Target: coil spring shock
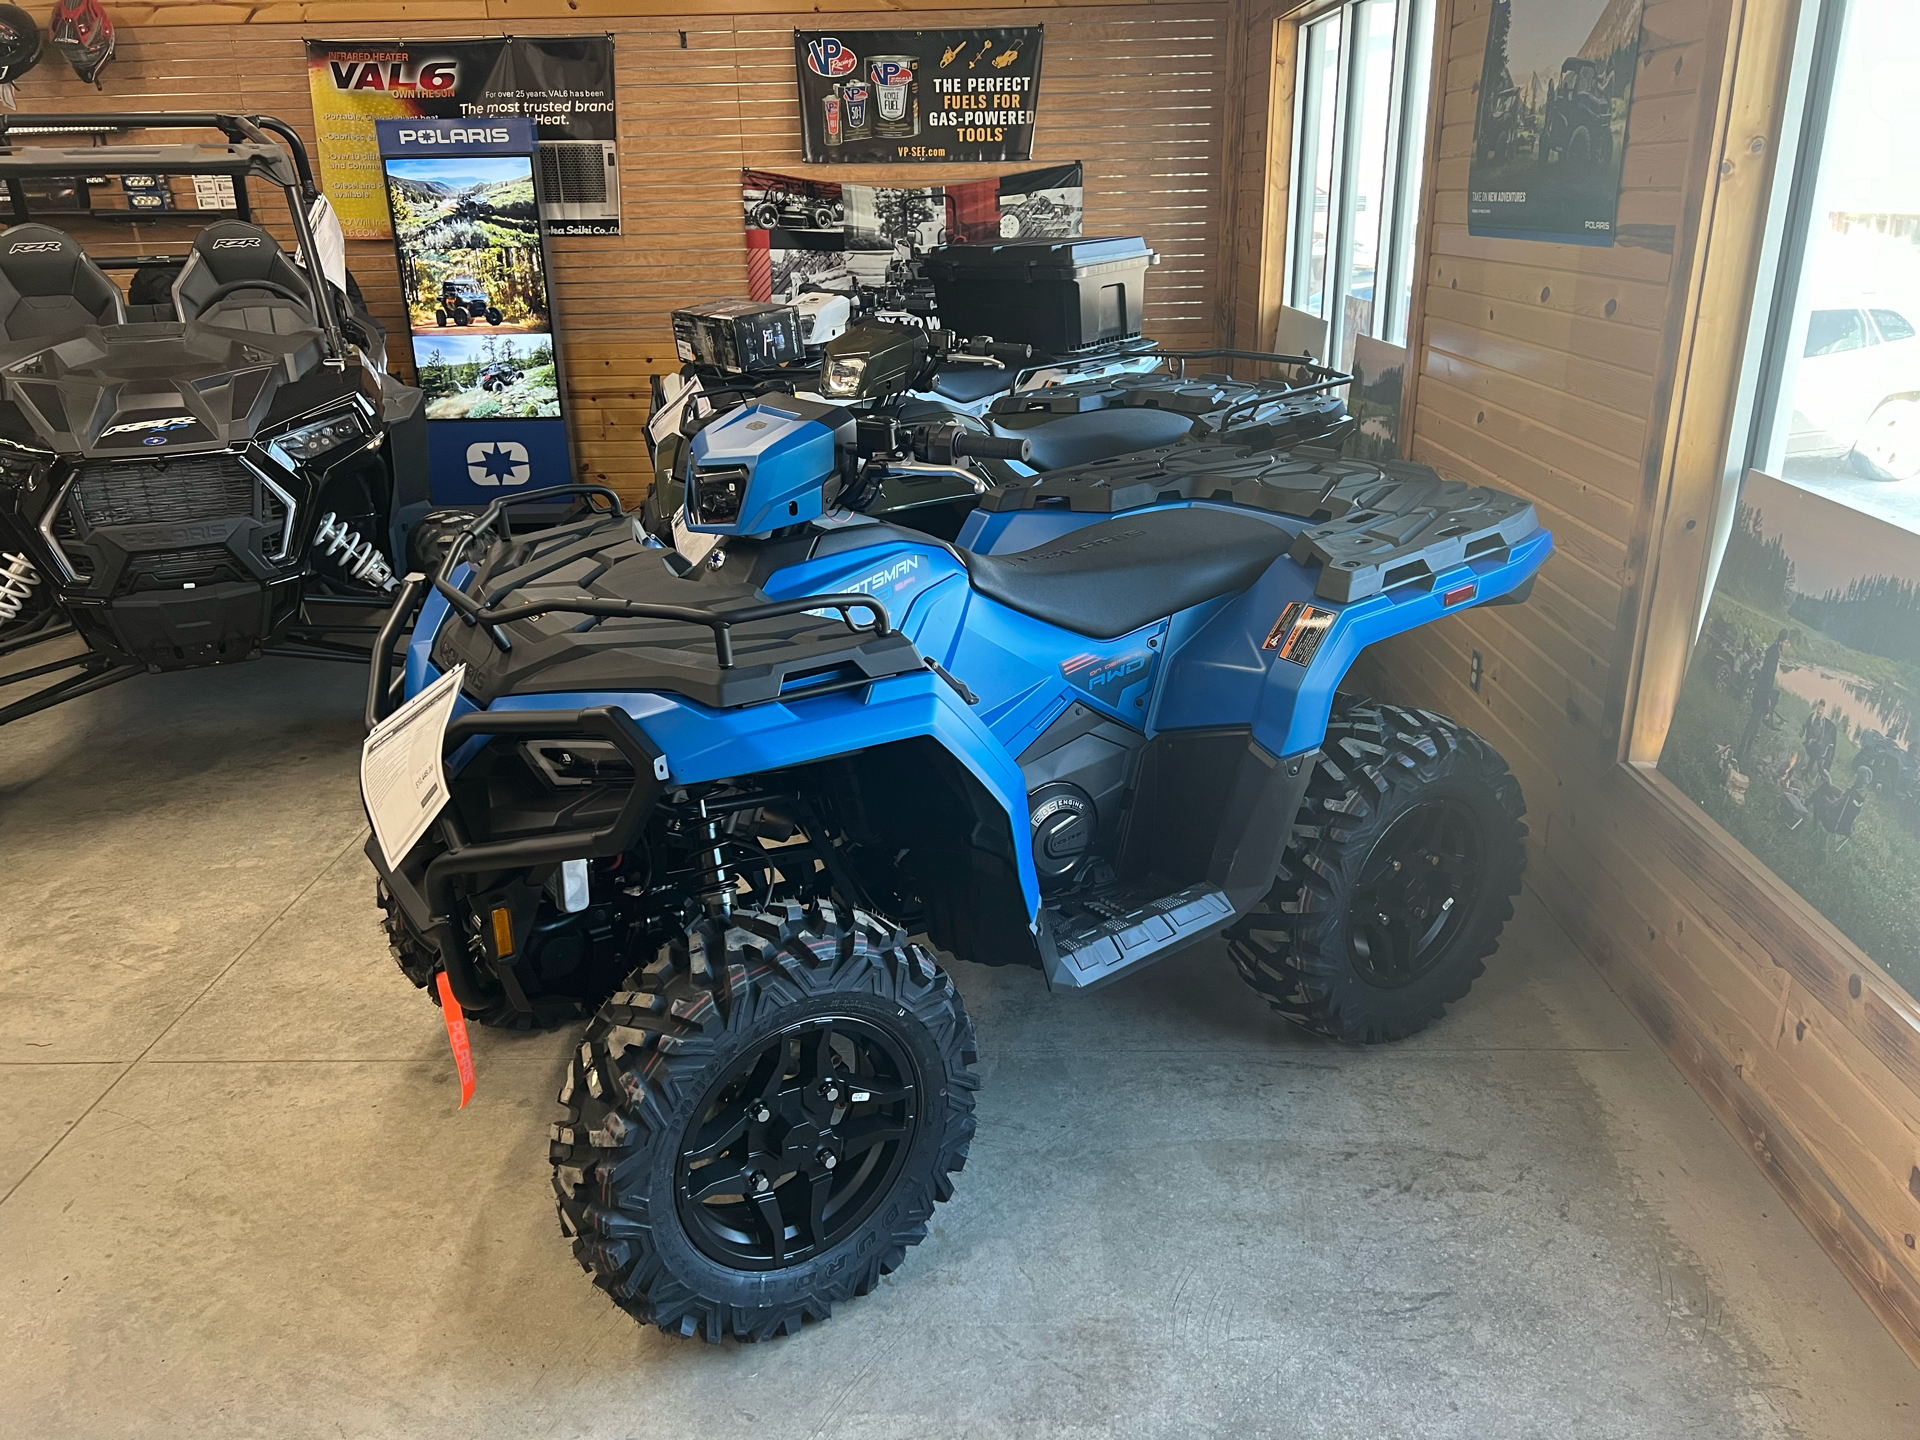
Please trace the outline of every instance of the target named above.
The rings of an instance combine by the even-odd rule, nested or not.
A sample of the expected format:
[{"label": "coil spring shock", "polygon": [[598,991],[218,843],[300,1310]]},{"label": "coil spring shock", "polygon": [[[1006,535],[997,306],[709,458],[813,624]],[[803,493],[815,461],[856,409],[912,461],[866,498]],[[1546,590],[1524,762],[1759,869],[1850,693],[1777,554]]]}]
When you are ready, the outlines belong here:
[{"label": "coil spring shock", "polygon": [[697,837],[696,857],[702,868],[700,887],[696,894],[712,919],[723,922],[730,918],[734,891],[734,874],[724,861],[722,819],[709,813],[708,802],[703,797],[699,802],[699,818],[694,827]]},{"label": "coil spring shock", "polygon": [[39,583],[40,575],[25,555],[11,552],[0,552],[0,624],[20,618]]},{"label": "coil spring shock", "polygon": [[313,542],[314,552],[332,560],[353,579],[389,591],[396,588],[397,580],[388,561],[374,546],[329,511],[321,517]]}]

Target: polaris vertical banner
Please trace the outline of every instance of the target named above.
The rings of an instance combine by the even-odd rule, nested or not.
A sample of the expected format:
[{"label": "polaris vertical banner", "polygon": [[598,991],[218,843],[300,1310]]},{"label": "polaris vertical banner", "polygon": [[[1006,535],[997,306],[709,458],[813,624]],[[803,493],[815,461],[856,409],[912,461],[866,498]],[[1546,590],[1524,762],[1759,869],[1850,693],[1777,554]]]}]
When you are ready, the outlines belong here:
[{"label": "polaris vertical banner", "polygon": [[620,201],[612,37],[602,36],[394,42],[307,41],[309,84],[325,188],[348,238],[385,239],[388,233],[374,125],[380,119],[436,118],[482,120],[522,115],[538,125],[543,220],[550,235],[620,234]]},{"label": "polaris vertical banner", "polygon": [[1030,160],[1037,106],[1044,27],[901,30],[794,31],[804,157],[809,162],[988,162]]},{"label": "polaris vertical banner", "polygon": [[571,471],[551,317],[536,172],[534,123],[521,117],[482,122],[426,119],[378,121],[377,137],[419,385],[425,396],[432,499],[439,504],[481,504],[515,492],[571,482]]}]

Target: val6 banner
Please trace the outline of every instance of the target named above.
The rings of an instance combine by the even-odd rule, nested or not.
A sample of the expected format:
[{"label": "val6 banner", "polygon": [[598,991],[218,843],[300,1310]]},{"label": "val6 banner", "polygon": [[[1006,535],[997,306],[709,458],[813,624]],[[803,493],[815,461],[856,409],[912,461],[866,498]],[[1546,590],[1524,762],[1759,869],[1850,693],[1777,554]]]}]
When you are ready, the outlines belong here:
[{"label": "val6 banner", "polygon": [[989,162],[1030,160],[1038,102],[1043,26],[928,30],[794,31],[804,157],[809,162]]},{"label": "val6 banner", "polygon": [[375,125],[419,385],[424,394],[432,500],[438,504],[482,505],[509,493],[571,483],[569,448],[562,408],[562,386],[552,327],[536,175],[534,122],[510,117],[494,121],[382,120]]},{"label": "val6 banner", "polygon": [[382,119],[527,117],[538,126],[542,214],[549,235],[620,234],[620,200],[612,36],[389,42],[306,41],[309,81],[325,189],[349,239],[385,239],[389,221],[373,122]]},{"label": "val6 banner", "polygon": [[1469,169],[1469,229],[1471,234],[1598,245],[1613,245],[1627,126],[1640,41],[1643,0],[1493,0],[1476,110],[1474,143]]}]

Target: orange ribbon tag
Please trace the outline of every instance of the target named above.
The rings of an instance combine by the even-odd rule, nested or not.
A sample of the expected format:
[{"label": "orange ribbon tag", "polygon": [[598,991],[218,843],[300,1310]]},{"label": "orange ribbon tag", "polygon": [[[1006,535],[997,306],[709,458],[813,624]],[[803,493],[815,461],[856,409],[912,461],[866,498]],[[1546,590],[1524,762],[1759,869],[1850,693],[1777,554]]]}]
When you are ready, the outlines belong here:
[{"label": "orange ribbon tag", "polygon": [[475,1070],[463,1012],[453,993],[447,974],[443,970],[435,976],[444,1021],[460,1080],[462,1110],[469,1104],[475,1086]]}]

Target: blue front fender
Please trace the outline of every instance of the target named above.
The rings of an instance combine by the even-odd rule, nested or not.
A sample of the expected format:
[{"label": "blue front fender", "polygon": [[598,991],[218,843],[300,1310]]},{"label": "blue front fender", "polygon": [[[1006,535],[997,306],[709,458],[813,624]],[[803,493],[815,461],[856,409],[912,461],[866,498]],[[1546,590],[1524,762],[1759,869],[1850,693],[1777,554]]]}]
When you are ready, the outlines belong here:
[{"label": "blue front fender", "polygon": [[754,775],[811,763],[890,743],[924,737],[938,744],[965,766],[1005,812],[1030,926],[1039,914],[1040,898],[1025,815],[1026,787],[1019,767],[949,684],[928,672],[887,678],[867,687],[796,701],[718,710],[677,696],[652,692],[576,692],[503,697],[490,708],[501,711],[608,707],[626,711],[666,755],[672,784],[686,785]]}]

